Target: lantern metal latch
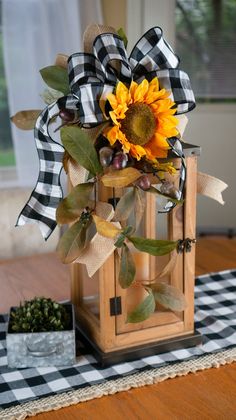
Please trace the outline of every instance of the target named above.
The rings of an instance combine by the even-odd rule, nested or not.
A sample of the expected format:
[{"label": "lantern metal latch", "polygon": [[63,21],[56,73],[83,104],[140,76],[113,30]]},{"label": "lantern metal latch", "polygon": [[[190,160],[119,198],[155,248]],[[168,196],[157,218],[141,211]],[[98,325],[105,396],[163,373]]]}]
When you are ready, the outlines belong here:
[{"label": "lantern metal latch", "polygon": [[180,240],[178,241],[177,248],[177,253],[183,253],[184,251],[189,252],[191,252],[193,242],[194,243],[196,243],[196,239],[186,238],[187,239]]},{"label": "lantern metal latch", "polygon": [[110,316],[114,316],[119,315],[122,313],[121,300],[121,296],[116,297],[110,298]]}]

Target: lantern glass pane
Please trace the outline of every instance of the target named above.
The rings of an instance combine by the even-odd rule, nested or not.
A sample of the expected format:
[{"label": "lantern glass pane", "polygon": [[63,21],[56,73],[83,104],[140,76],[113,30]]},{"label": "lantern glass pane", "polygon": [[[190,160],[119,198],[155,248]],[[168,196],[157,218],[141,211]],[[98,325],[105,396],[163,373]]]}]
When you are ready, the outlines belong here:
[{"label": "lantern glass pane", "polygon": [[82,292],[82,302],[81,302],[84,309],[94,315],[98,320],[100,319],[99,302],[99,272],[97,271],[91,278],[85,275],[83,276],[81,280]]}]

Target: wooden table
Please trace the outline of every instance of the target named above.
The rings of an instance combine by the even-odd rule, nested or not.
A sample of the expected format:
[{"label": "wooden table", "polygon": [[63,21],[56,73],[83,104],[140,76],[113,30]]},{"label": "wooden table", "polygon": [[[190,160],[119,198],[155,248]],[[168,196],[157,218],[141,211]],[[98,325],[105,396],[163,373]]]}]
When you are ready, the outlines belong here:
[{"label": "wooden table", "polygon": [[[75,419],[88,420],[115,420],[134,419],[147,420],[198,419],[231,420],[236,419],[236,363],[215,369],[210,369],[183,377],[167,380],[161,383],[124,392],[83,403],[53,412],[43,413],[36,416],[37,420],[71,420]],[[7,312],[10,306],[18,305],[19,301],[42,295],[58,300],[68,299],[70,295],[70,284],[68,267],[62,265],[55,254],[48,254],[31,257],[19,258],[7,261],[0,261],[0,313]],[[196,273],[198,275],[213,271],[236,268],[236,241],[231,239],[213,238],[199,239],[197,246]]]}]

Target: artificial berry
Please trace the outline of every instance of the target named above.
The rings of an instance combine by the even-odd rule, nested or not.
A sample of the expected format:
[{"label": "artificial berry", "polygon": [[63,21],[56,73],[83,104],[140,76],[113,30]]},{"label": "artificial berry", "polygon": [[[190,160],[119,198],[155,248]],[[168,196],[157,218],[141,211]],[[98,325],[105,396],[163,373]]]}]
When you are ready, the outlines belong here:
[{"label": "artificial berry", "polygon": [[175,187],[173,183],[168,181],[164,181],[161,186],[160,188],[160,192],[172,198],[179,199],[180,195],[180,194],[179,190]]},{"label": "artificial berry", "polygon": [[136,185],[140,187],[141,189],[145,191],[150,189],[151,183],[149,178],[148,175],[144,175],[142,176],[137,180]]},{"label": "artificial berry", "polygon": [[128,158],[126,154],[121,152],[120,152],[116,154],[113,160],[112,164],[115,170],[116,168],[117,170],[125,168],[127,164]]},{"label": "artificial berry", "polygon": [[113,149],[109,147],[102,147],[99,151],[99,156],[100,162],[103,167],[107,167],[111,164],[113,156]]},{"label": "artificial berry", "polygon": [[59,115],[62,120],[66,122],[72,122],[74,120],[75,116],[74,112],[66,109],[61,109],[59,113]]}]

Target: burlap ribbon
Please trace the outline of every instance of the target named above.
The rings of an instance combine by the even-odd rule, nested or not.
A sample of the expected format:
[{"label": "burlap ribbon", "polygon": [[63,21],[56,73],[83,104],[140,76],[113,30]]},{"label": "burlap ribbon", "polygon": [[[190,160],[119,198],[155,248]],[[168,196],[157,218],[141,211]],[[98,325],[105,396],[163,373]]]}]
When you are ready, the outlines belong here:
[{"label": "burlap ribbon", "polygon": [[[96,233],[83,252],[78,259],[73,262],[78,263],[85,264],[86,266],[89,277],[92,277],[95,273],[105,262],[109,257],[114,252],[116,248],[114,245],[114,239],[108,238]],[[113,206],[107,203],[103,202],[97,202],[96,207],[96,214],[104,219],[108,221],[112,220],[114,213]],[[120,223],[116,222],[112,223],[119,228],[121,228]]]},{"label": "burlap ribbon", "polygon": [[198,171],[197,176],[197,192],[202,195],[206,196],[215,200],[221,204],[224,205],[224,201],[222,196],[222,192],[229,186],[226,183],[219,179],[207,174]]}]

